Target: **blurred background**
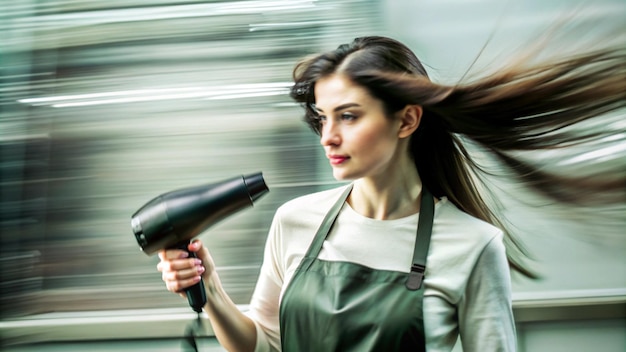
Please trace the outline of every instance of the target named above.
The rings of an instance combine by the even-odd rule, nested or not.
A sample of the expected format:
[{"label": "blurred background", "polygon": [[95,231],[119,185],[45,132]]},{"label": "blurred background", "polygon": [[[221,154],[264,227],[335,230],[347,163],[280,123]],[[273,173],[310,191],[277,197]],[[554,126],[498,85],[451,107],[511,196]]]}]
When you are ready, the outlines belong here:
[{"label": "blurred background", "polygon": [[[183,299],[166,291],[156,267],[159,258],[143,255],[130,230],[130,216],[151,198],[170,190],[261,171],[271,191],[254,206],[209,229],[201,238],[211,249],[227,292],[244,310],[255,285],[267,232],[275,209],[289,198],[336,186],[316,136],[301,121],[302,111],[287,95],[294,63],[305,55],[329,49],[363,35],[387,35],[407,43],[425,63],[433,80],[455,82],[465,75],[497,67],[559,22],[575,15],[574,26],[552,46],[559,54],[585,49],[598,40],[624,42],[626,3],[622,0],[572,1],[421,0],[273,1],[119,0],[101,1],[17,0],[0,3],[0,197],[1,347],[8,351],[45,350],[178,350],[186,324],[195,317]],[[534,266],[544,278],[534,282],[514,275],[515,307],[521,351],[588,351],[589,345],[606,352],[626,350],[626,238],[626,200],[616,204],[573,209],[553,205],[530,194],[512,179],[494,177],[490,182],[497,194],[499,211],[514,225],[535,257]],[[584,127],[607,131],[609,137],[576,148],[526,156],[555,172],[626,179],[626,128],[623,111]],[[201,343],[203,350],[220,350],[207,327]]]}]

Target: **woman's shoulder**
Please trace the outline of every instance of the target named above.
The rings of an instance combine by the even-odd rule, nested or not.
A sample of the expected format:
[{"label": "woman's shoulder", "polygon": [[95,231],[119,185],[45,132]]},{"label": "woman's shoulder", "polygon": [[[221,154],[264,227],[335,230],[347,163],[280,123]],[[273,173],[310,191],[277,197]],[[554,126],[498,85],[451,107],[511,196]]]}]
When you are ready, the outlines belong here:
[{"label": "woman's shoulder", "polygon": [[[502,230],[489,223],[464,212],[448,200],[439,203],[436,211],[427,264],[427,284],[430,288],[429,295],[441,296],[447,301],[455,304],[459,302],[463,296],[469,280],[476,269],[480,258],[501,258],[505,256],[503,244],[503,234]],[[486,268],[481,265],[481,270],[495,273],[508,269],[505,262],[505,266],[493,266]]]},{"label": "woman's shoulder", "polygon": [[295,216],[300,217],[308,215],[322,215],[326,214],[331,206],[336,202],[348,185],[343,185],[333,188],[303,195],[292,199],[282,204],[277,210],[276,215],[281,218],[287,218]]},{"label": "woman's shoulder", "polygon": [[448,200],[444,199],[436,216],[436,225],[446,237],[455,238],[473,247],[482,243],[485,245],[496,237],[502,237],[502,230],[492,224],[471,215],[461,210],[455,205]]},{"label": "woman's shoulder", "polygon": [[347,186],[341,186],[300,196],[283,203],[276,211],[273,221],[273,233],[277,242],[282,243],[282,247],[291,252],[304,254],[308,245],[331,207],[339,198]]}]

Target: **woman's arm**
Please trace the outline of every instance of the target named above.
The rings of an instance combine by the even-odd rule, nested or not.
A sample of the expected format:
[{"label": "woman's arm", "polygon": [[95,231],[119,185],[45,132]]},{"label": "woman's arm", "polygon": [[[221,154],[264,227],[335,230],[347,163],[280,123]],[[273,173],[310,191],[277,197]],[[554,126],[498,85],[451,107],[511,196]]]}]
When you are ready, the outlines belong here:
[{"label": "woman's arm", "polygon": [[253,321],[239,310],[224,290],[208,250],[202,245],[201,241],[197,240],[189,245],[189,251],[196,252],[197,258],[188,258],[187,252],[180,250],[163,250],[158,253],[161,260],[157,266],[158,270],[162,272],[162,277],[169,291],[179,293],[184,296],[183,290],[197,283],[201,276],[204,281],[207,295],[207,302],[205,308],[217,338],[221,345],[229,351],[254,351],[257,337],[256,327]]},{"label": "woman's arm", "polygon": [[464,352],[481,351],[505,352],[516,351],[517,346],[515,323],[512,310],[510,272],[501,235],[492,239],[483,250],[469,278],[464,297],[459,304],[458,308],[459,330]]}]

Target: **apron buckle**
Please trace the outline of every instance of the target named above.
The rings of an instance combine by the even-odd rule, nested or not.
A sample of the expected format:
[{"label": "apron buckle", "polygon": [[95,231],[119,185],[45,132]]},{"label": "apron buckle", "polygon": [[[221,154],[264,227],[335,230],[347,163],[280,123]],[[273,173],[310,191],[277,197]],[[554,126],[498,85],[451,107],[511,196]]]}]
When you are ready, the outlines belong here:
[{"label": "apron buckle", "polygon": [[418,290],[421,286],[424,278],[425,266],[418,264],[413,264],[406,283],[406,287],[410,290]]}]

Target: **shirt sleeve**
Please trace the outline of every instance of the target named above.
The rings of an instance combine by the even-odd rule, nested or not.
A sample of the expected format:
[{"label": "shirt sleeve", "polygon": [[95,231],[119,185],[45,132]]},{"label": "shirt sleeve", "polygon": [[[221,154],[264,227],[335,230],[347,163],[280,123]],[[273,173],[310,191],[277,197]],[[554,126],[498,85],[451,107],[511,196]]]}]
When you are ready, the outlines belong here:
[{"label": "shirt sleeve", "polygon": [[465,293],[458,306],[458,317],[460,337],[464,352],[482,351],[505,352],[516,351],[516,335],[515,324],[512,309],[510,273],[502,238],[502,232],[487,244],[479,257],[469,278]]},{"label": "shirt sleeve", "polygon": [[264,257],[259,276],[255,289],[253,293],[249,309],[246,313],[255,323],[257,335],[257,340],[255,352],[259,352],[280,351],[279,308],[279,302],[283,279],[282,266],[279,259],[280,245],[280,228],[279,221],[275,217],[269,232],[268,238],[265,246]]}]

